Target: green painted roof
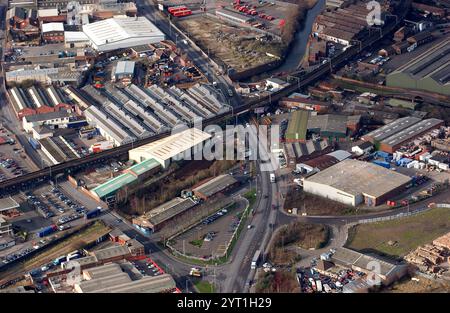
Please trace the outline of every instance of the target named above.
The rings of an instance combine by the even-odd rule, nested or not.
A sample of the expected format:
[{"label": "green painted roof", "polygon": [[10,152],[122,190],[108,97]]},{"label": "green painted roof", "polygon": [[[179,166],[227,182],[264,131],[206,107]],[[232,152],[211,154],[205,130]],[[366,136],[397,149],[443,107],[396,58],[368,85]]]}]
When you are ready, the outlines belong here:
[{"label": "green painted roof", "polygon": [[128,170],[132,172],[136,175],[138,176],[148,171],[160,166],[160,162],[159,164],[155,159],[151,158],[153,159],[148,159],[133,166],[128,169]]},{"label": "green painted roof", "polygon": [[132,174],[128,173],[126,173],[118,176],[98,186],[92,190],[94,192],[101,198],[108,196],[114,193],[121,188],[137,180],[137,177]]},{"label": "green painted roof", "polygon": [[292,116],[288,124],[288,126],[285,137],[289,140],[304,140],[306,139],[307,127],[308,122],[309,112],[304,110],[299,110],[292,113]]},{"label": "green painted roof", "polygon": [[415,109],[416,103],[412,101],[407,101],[400,99],[392,98],[388,100],[388,103],[390,106],[407,108],[411,109]]}]

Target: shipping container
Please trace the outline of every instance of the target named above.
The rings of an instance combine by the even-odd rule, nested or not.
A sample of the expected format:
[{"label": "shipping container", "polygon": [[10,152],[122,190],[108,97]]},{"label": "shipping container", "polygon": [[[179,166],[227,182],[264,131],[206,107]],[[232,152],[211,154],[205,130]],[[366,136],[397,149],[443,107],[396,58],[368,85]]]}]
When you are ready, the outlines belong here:
[{"label": "shipping container", "polygon": [[35,149],[36,150],[41,148],[41,146],[39,142],[33,138],[31,137],[30,136],[28,140],[33,149]]},{"label": "shipping container", "polygon": [[51,225],[42,229],[38,232],[38,236],[40,237],[44,237],[48,235],[49,235],[54,232],[58,229],[56,225],[52,224],[54,225]]},{"label": "shipping container", "polygon": [[186,10],[177,11],[171,14],[175,17],[182,17],[187,16],[192,14],[192,11],[187,9],[188,10]]},{"label": "shipping container", "polygon": [[372,163],[383,167],[389,169],[390,169],[391,166],[389,165],[391,164],[385,161],[375,160],[373,161],[372,162]]},{"label": "shipping container", "polygon": [[182,5],[180,6],[169,7],[168,10],[169,13],[173,13],[181,10],[187,10],[187,7]]},{"label": "shipping container", "polygon": [[84,214],[85,218],[85,219],[89,219],[93,218],[97,216],[101,213],[101,208],[98,208],[91,210]]},{"label": "shipping container", "polygon": [[76,129],[87,126],[88,124],[89,123],[85,120],[79,120],[77,121],[70,122],[67,124],[67,128]]},{"label": "shipping container", "polygon": [[377,151],[376,154],[378,157],[385,158],[385,159],[391,156],[390,155],[390,154],[386,152],[382,151]]}]

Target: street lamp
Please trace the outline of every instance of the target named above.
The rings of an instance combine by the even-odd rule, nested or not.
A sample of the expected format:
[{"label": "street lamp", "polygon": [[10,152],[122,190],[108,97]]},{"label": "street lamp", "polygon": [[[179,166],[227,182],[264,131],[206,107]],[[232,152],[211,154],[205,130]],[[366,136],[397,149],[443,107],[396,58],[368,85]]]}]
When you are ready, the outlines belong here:
[{"label": "street lamp", "polygon": [[[355,39],[352,41],[359,43],[359,52],[363,51],[362,50],[362,42],[359,40]],[[370,37],[370,33],[371,27],[369,27],[369,35]]]},{"label": "street lamp", "polygon": [[291,78],[293,78],[297,80],[298,85],[298,89],[300,89],[300,78],[295,76],[288,75],[288,79]]},{"label": "street lamp", "polygon": [[[233,119],[234,114],[234,110],[233,106],[232,106],[228,103],[229,104],[224,104],[224,106],[231,108],[231,116]],[[236,127],[237,123],[237,114],[235,117],[235,124],[234,124]]]},{"label": "street lamp", "polygon": [[332,72],[332,59],[329,57],[320,57],[319,61],[320,60],[327,60],[328,64],[329,62],[330,72]]}]

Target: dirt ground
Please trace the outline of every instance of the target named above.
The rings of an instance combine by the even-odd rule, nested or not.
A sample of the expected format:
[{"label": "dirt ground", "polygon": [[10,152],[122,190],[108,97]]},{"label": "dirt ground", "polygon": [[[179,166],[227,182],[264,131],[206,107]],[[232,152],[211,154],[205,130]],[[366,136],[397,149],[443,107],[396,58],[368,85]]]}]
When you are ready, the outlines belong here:
[{"label": "dirt ground", "polygon": [[280,270],[274,273],[271,272],[267,273],[262,272],[260,277],[258,277],[258,282],[256,285],[256,293],[296,293],[300,292],[300,288],[295,276],[295,274],[286,270]]},{"label": "dirt ground", "polygon": [[300,247],[304,249],[311,249],[309,248],[317,249],[323,247],[328,242],[329,236],[329,230],[326,225],[301,223],[299,222],[295,222],[288,225],[277,233],[273,241],[269,251],[269,257],[272,263],[276,265],[288,265],[295,261],[297,257],[297,253],[295,253],[295,247]]},{"label": "dirt ground", "polygon": [[308,215],[318,216],[323,215],[346,215],[358,213],[364,213],[362,212],[358,212],[353,208],[338,202],[326,199],[321,197],[306,193],[298,187],[293,186],[289,188],[287,193],[286,200],[284,204],[284,209],[288,211],[294,208],[298,208],[298,214],[306,213]]},{"label": "dirt ground", "polygon": [[279,44],[267,42],[260,42],[254,38],[259,34],[253,31],[225,24],[210,18],[200,17],[202,18],[192,18],[179,21],[181,27],[187,31],[190,37],[194,38],[194,40],[205,52],[209,50],[210,55],[221,60],[238,71],[247,69],[269,62],[276,60],[266,55],[266,51],[275,55],[280,55]]},{"label": "dirt ground", "polygon": [[194,160],[189,162],[184,166],[183,166],[182,170],[176,172],[175,175],[175,179],[184,179],[193,175],[199,171],[204,170],[208,168],[214,163],[213,161],[201,160]]},{"label": "dirt ground", "polygon": [[415,249],[419,246],[432,241],[436,238],[450,231],[450,210],[442,208],[436,208],[411,217],[388,221],[359,225],[351,229],[347,246],[352,249],[357,250],[376,251],[383,254],[395,257],[403,256]]}]

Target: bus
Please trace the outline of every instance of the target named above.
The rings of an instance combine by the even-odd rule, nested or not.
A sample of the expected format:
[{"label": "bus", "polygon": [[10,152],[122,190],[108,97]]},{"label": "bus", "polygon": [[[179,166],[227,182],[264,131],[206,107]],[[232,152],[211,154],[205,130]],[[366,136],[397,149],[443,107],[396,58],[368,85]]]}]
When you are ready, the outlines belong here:
[{"label": "bus", "polygon": [[261,255],[261,251],[259,250],[257,250],[254,255],[252,259],[251,265],[251,269],[256,269],[258,263]]}]

